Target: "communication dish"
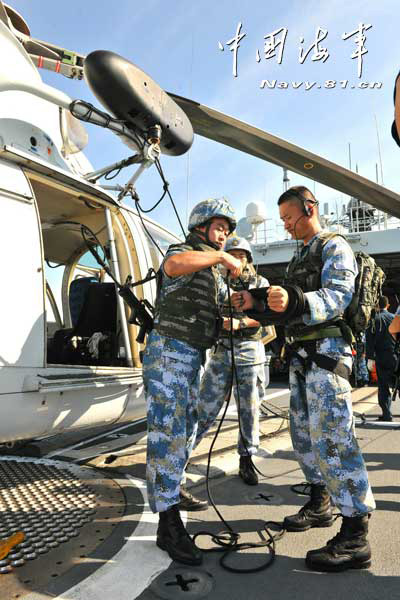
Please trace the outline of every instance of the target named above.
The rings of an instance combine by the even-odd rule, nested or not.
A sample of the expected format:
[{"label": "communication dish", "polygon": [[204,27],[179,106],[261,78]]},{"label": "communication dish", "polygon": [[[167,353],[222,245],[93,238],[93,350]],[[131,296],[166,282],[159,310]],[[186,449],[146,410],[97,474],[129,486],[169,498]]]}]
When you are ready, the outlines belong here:
[{"label": "communication dish", "polygon": [[248,222],[247,218],[241,218],[238,222],[237,226],[236,231],[237,236],[241,238],[245,238],[246,240],[251,241],[253,237],[254,233],[254,230],[252,225]]},{"label": "communication dish", "polygon": [[89,54],[84,61],[84,74],[88,84],[97,99],[116,117],[125,121],[128,127],[146,139],[148,130],[155,125],[160,125],[162,129],[162,135],[160,147],[163,153],[171,155],[181,155],[190,149],[193,141],[193,128],[188,118],[184,112],[168,94],[148,75],[132,63],[115,53],[108,51],[98,50]]},{"label": "communication dish", "polygon": [[247,221],[253,225],[258,225],[262,223],[266,220],[266,208],[263,202],[250,202],[246,207],[246,215]]}]

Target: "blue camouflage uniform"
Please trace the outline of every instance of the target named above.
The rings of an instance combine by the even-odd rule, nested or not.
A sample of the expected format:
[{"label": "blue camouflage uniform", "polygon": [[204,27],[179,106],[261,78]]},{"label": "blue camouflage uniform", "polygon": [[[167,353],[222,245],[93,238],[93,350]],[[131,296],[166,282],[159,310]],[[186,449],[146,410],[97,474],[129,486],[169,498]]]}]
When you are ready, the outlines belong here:
[{"label": "blue camouflage uniform", "polygon": [[369,373],[367,368],[366,359],[366,339],[365,334],[366,333],[362,332],[356,342],[356,353],[354,358],[354,362],[355,378],[357,384],[368,384],[369,380]]},{"label": "blue camouflage uniform", "polygon": [[[162,512],[179,502],[179,491],[184,469],[193,447],[197,430],[197,408],[201,366],[204,361],[205,352],[183,341],[163,335],[154,329],[148,337],[143,359],[143,378],[147,404],[147,424],[148,428],[147,451],[147,468],[146,473],[149,504],[152,512]],[[169,277],[165,272],[162,266],[162,284],[159,293],[161,297],[189,283],[193,275],[185,275],[177,277]],[[177,246],[167,252],[164,261],[173,254],[186,251]],[[225,293],[225,285],[221,276],[218,281],[221,287],[221,301]]]},{"label": "blue camouflage uniform", "polygon": [[[260,341],[242,338],[234,335],[233,340],[234,356],[238,385],[233,379],[233,391],[238,411],[240,427],[238,437],[238,454],[243,456],[256,454],[259,444],[259,409],[260,399],[259,390],[264,386],[264,375],[263,371],[265,360],[264,350],[260,352]],[[232,366],[230,340],[228,337],[220,337],[216,350],[207,364],[200,385],[200,396],[198,409],[199,415],[199,423],[196,441],[197,446],[214,422],[225,400],[230,388],[232,373]],[[248,289],[269,286],[268,280],[260,276],[253,276]],[[243,317],[247,316],[242,312]]]},{"label": "blue camouflage uniform", "polygon": [[[344,516],[357,516],[366,514],[376,508],[369,482],[366,469],[355,435],[350,384],[345,378],[319,367],[314,362],[309,370],[298,358],[293,357],[290,366],[290,426],[293,448],[307,481],[312,484],[326,485],[332,500]],[[325,244],[322,253],[321,289],[305,293],[309,308],[309,314],[304,314],[302,318],[305,325],[321,324],[342,314],[352,298],[357,268],[353,253],[347,242],[341,236],[336,236]],[[341,361],[351,370],[352,362],[351,346],[341,337],[331,337],[316,340],[316,352]],[[311,244],[322,232],[318,232],[301,250],[302,255],[308,252]],[[299,354],[306,357],[306,349],[300,348]]]}]

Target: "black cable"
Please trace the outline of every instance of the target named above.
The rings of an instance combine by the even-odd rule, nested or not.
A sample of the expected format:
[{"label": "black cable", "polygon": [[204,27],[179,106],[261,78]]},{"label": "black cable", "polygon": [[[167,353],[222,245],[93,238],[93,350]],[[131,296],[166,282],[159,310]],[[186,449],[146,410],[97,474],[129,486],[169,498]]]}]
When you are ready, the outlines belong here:
[{"label": "black cable", "polygon": [[[214,436],[208,455],[206,475],[206,487],[209,500],[211,504],[221,521],[227,529],[216,535],[206,531],[200,531],[192,537],[194,542],[200,536],[209,536],[217,547],[201,550],[204,552],[224,552],[219,562],[221,566],[227,571],[235,573],[254,573],[265,569],[273,563],[276,555],[276,550],[275,543],[283,537],[285,530],[281,523],[270,521],[265,522],[264,530],[269,538],[260,542],[252,543],[239,543],[240,536],[223,517],[213,501],[209,486],[209,475],[212,451],[224,421],[229,405],[235,379],[237,388],[239,429],[243,442],[244,440],[240,423],[240,399],[238,378],[234,354],[233,333],[233,315],[229,283],[229,273],[227,279],[228,302],[230,315],[230,338],[231,362],[232,368],[229,389],[225,401],[225,408]],[[258,567],[250,568],[238,568],[230,566],[227,561],[231,553],[252,548],[261,548],[266,547],[268,552],[268,557],[267,561]],[[267,526],[271,526],[278,527],[278,533],[272,535]]]},{"label": "black cable", "polygon": [[304,218],[308,215],[302,214],[296,221],[293,227],[293,231],[296,242],[296,251],[298,260],[300,259],[299,240],[297,236],[296,229],[297,226],[299,221],[303,218]]},{"label": "black cable", "polygon": [[[268,418],[280,418],[284,420],[289,420],[288,411],[282,411],[277,407],[270,403],[265,400],[260,404],[260,411],[264,414],[262,415],[268,416],[267,413],[271,413],[273,416]],[[269,407],[273,405],[274,410]],[[276,411],[280,411],[281,412],[276,412]]]},{"label": "black cable", "polygon": [[[105,112],[97,108],[88,102],[81,100],[75,100],[70,103],[69,109],[72,115],[76,118],[84,122],[90,122],[93,113],[100,116],[104,119],[105,123],[92,123],[104,128],[109,128],[110,123],[118,124],[122,125],[125,130],[120,132],[119,135],[126,136],[127,138],[132,137],[142,152],[145,146],[145,141],[137,134],[135,130],[128,127],[126,121],[122,119],[117,119]],[[79,106],[85,108],[87,112],[83,115],[75,111],[75,106]]]},{"label": "black cable", "polygon": [[139,207],[142,213],[146,214],[151,212],[161,203],[165,196],[167,192],[168,183],[166,184],[164,184],[164,191],[162,195],[158,201],[149,209],[145,209],[141,207],[139,199],[135,200],[135,205],[136,203]]},{"label": "black cable", "polygon": [[98,205],[94,205],[89,202],[89,201],[85,199],[84,202],[87,207],[93,210],[97,210],[99,208]]},{"label": "black cable", "polygon": [[54,269],[58,268],[62,266],[66,266],[62,263],[54,265],[51,265],[49,260],[47,259],[45,259],[45,261],[48,267]]},{"label": "black cable", "polygon": [[299,495],[303,495],[310,496],[311,494],[311,484],[307,482],[304,482],[290,486],[290,490]]},{"label": "black cable", "polygon": [[114,172],[112,171],[110,171],[110,172],[105,174],[104,177],[104,179],[108,181],[112,180],[118,176],[121,171],[122,167],[119,168],[114,170],[116,171],[114,175],[110,176],[110,173]]},{"label": "black cable", "polygon": [[145,224],[141,213],[141,210],[139,198],[137,193],[136,190],[131,190],[130,193],[133,200],[135,204],[136,209],[141,222],[144,229],[149,238],[162,256],[163,257],[165,256],[164,252],[163,252],[158,244],[152,236]]},{"label": "black cable", "polygon": [[164,175],[161,164],[158,158],[156,158],[155,161],[156,166],[164,185],[164,188],[169,197],[180,226],[184,237],[186,237],[186,233],[181,221],[177,210],[173,199],[169,191],[169,184]]},{"label": "black cable", "polygon": [[[87,226],[83,224],[80,224],[81,234],[87,248],[92,255],[100,265],[105,269],[109,276],[113,279],[115,283],[118,283],[105,261],[107,258],[107,254],[105,249],[97,237],[97,235]],[[94,245],[101,248],[104,256],[104,260],[99,256],[98,252],[94,249]],[[87,237],[88,233],[92,240],[92,245],[89,241],[89,237]]]}]

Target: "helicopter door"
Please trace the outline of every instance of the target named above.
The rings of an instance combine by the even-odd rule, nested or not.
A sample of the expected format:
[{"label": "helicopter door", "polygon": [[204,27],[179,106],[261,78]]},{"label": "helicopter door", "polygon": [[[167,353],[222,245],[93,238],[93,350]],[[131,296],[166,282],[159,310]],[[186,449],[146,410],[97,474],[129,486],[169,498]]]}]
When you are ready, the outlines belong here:
[{"label": "helicopter door", "polygon": [[44,367],[45,320],[44,315],[44,287],[42,263],[42,250],[39,218],[31,187],[21,168],[0,160],[0,177],[1,181],[0,198],[2,210],[0,242],[2,283],[0,319],[1,334],[0,341],[0,366],[34,367]]}]

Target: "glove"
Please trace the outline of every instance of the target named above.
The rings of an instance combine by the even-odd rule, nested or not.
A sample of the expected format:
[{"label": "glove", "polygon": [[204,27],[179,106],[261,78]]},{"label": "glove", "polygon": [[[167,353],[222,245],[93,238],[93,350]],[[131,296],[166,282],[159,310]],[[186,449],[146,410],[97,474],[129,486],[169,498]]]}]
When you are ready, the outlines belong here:
[{"label": "glove", "polygon": [[368,359],[367,367],[369,371],[373,371],[375,367],[375,361],[371,359]]},{"label": "glove", "polygon": [[304,293],[298,286],[286,284],[282,287],[287,291],[289,298],[289,303],[287,309],[282,313],[277,312],[270,309],[267,304],[266,295],[268,288],[254,288],[249,290],[249,292],[257,301],[262,301],[266,309],[261,313],[257,311],[245,311],[248,316],[258,321],[263,325],[285,325],[291,320],[307,312],[308,307]]}]

